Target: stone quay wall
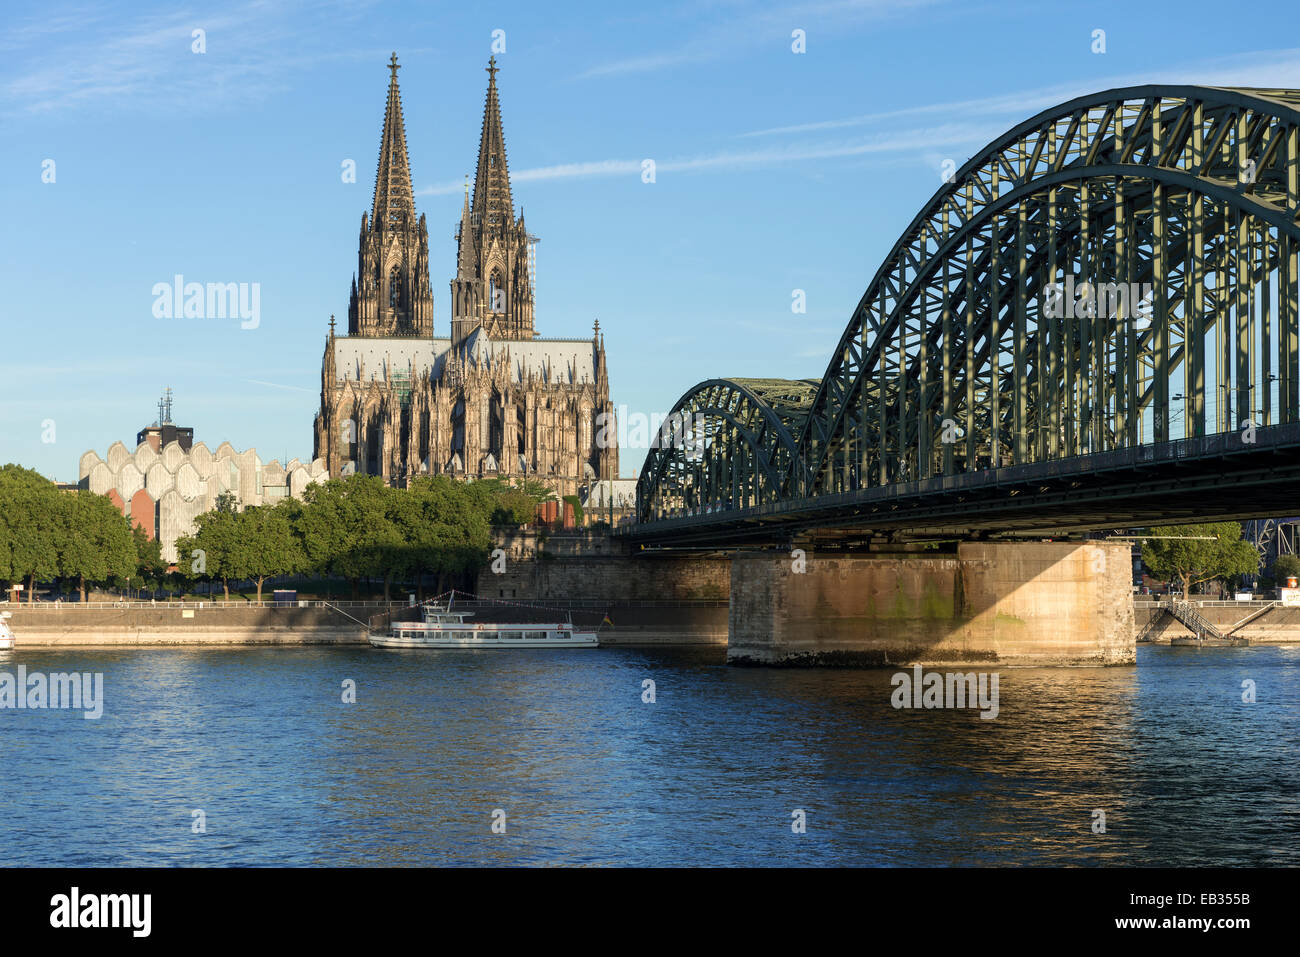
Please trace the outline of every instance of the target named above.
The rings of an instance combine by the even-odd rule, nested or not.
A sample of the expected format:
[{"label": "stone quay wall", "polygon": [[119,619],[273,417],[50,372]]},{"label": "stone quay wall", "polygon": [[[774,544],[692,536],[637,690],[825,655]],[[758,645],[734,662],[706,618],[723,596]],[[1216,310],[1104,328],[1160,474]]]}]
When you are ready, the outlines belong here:
[{"label": "stone quay wall", "polygon": [[[1219,604],[1197,604],[1197,610],[1220,630],[1256,643],[1281,644],[1300,642],[1300,607],[1267,606],[1254,602]],[[1145,630],[1147,639],[1158,643],[1177,638],[1192,637],[1192,633],[1165,609],[1139,603],[1135,609],[1135,630],[1140,636]]]},{"label": "stone quay wall", "polygon": [[[600,628],[600,642],[607,644],[726,644],[731,573],[729,556],[687,557],[657,552],[634,552],[602,535],[579,531],[575,534],[547,536],[529,532],[513,535],[496,543],[505,554],[479,571],[475,592],[481,599],[571,610],[575,624]],[[602,624],[607,616],[614,625]]]},{"label": "stone quay wall", "polygon": [[57,606],[46,603],[31,609],[12,604],[4,607],[13,613],[10,623],[19,648],[30,647],[362,644],[366,644],[366,629],[359,623],[388,610],[385,605],[350,606],[340,611],[327,607],[265,606],[244,607],[203,603],[203,607],[195,607],[199,603],[109,606],[68,604]]},{"label": "stone quay wall", "polygon": [[729,558],[685,558],[601,556],[543,556],[531,560],[511,561],[508,557],[500,574],[489,566],[479,572],[476,593],[486,598],[542,598],[673,601],[694,600],[724,601],[730,596],[731,578]]},{"label": "stone quay wall", "polygon": [[1128,664],[1136,660],[1129,546],[1094,543],[960,543],[955,554],[908,553],[853,556],[811,552],[801,573],[789,554],[740,554],[733,559],[728,660],[740,664],[814,665],[859,665],[940,664],[1073,665]]}]

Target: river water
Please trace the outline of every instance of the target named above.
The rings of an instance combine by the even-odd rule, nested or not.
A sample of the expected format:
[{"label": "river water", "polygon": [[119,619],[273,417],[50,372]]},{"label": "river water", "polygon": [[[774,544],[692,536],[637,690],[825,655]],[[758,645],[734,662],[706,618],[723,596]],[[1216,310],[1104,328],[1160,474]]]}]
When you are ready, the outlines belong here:
[{"label": "river water", "polygon": [[[892,670],[780,670],[727,668],[720,651],[611,648],[567,651],[392,652],[365,648],[22,650],[0,657],[0,673],[102,672],[104,713],[97,721],[70,710],[0,710],[0,865],[1011,865],[1298,865],[1300,856],[1300,647],[1185,649],[1141,646],[1137,666],[1096,669],[1000,669],[998,717],[984,720],[976,710],[894,709]],[[1242,702],[1246,680],[1255,682],[1255,703]],[[355,703],[343,701],[348,681],[355,682]]]}]

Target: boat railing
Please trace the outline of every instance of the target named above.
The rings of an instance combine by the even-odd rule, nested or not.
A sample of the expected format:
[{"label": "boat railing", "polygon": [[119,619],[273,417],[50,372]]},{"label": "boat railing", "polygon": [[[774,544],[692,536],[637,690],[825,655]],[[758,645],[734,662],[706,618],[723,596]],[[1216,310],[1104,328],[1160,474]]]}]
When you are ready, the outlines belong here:
[{"label": "boat railing", "polygon": [[[557,604],[539,604],[527,599],[509,599],[478,595],[453,589],[426,602],[437,602],[445,599],[449,610],[459,595],[463,604],[478,605],[501,608],[537,610],[555,612],[564,616],[556,622],[566,624],[572,629],[580,627],[593,629],[598,632],[609,622],[609,611],[615,603],[607,600],[575,600],[559,599]],[[601,613],[603,621],[598,625],[578,625],[573,622],[574,609],[589,610]],[[689,605],[693,602],[645,602],[644,604]],[[623,607],[637,602],[622,602]],[[723,600],[722,605],[730,604]]]}]

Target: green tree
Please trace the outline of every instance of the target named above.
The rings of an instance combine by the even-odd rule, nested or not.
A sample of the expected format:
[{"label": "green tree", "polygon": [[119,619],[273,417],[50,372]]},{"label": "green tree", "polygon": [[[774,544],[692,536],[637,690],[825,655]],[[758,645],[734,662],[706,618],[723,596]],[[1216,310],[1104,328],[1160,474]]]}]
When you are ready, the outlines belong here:
[{"label": "green tree", "polygon": [[240,513],[214,509],[196,518],[197,531],[192,537],[182,540],[187,552],[179,552],[182,563],[187,553],[191,556],[191,570],[193,574],[222,582],[225,599],[229,600],[229,580],[236,575],[238,541],[237,524]]},{"label": "green tree", "polygon": [[1273,565],[1272,574],[1278,585],[1284,586],[1287,578],[1292,577],[1300,578],[1300,556],[1293,554],[1284,554],[1278,556]]},{"label": "green tree", "polygon": [[144,586],[154,589],[162,586],[167,576],[168,566],[161,553],[161,543],[155,538],[151,538],[139,525],[131,524],[131,530],[135,551],[136,579]]},{"label": "green tree", "polygon": [[169,576],[172,584],[181,592],[192,591],[199,582],[212,580],[206,573],[205,561],[200,561],[201,552],[199,551],[195,535],[185,535],[177,538],[175,545],[178,558],[175,569]]},{"label": "green tree", "polygon": [[400,491],[392,515],[404,543],[401,559],[400,571],[414,579],[422,598],[424,574],[431,573],[437,576],[437,591],[442,591],[449,576],[465,576],[480,567],[486,561],[490,548],[492,515],[501,507],[497,489],[477,487],[488,483],[459,483],[446,476],[414,478],[408,489]]},{"label": "green tree", "polygon": [[537,500],[522,489],[511,489],[507,488],[499,492],[490,519],[492,525],[517,527],[532,523],[536,519]]},{"label": "green tree", "polygon": [[1152,538],[1144,540],[1142,547],[1142,560],[1157,577],[1180,583],[1184,600],[1189,598],[1191,586],[1218,578],[1254,573],[1258,567],[1258,556],[1253,545],[1243,540],[1240,524],[1235,521],[1194,525],[1155,527],[1150,530]]},{"label": "green tree", "polygon": [[0,543],[0,577],[10,582],[26,582],[29,603],[34,601],[37,581],[48,582],[59,575],[59,549],[65,528],[63,495],[48,479],[36,472],[10,463],[0,469]]},{"label": "green tree", "polygon": [[337,574],[349,581],[354,599],[359,596],[359,584],[362,577],[384,576],[386,596],[391,580],[391,567],[396,551],[402,544],[400,535],[389,513],[391,497],[396,490],[389,489],[380,476],[356,474],[308,486],[304,494],[305,504],[297,521],[307,565],[319,572]]},{"label": "green tree", "polygon": [[482,507],[486,507],[491,525],[516,527],[534,522],[538,504],[556,497],[552,489],[534,480],[512,483],[499,479],[486,479],[470,483],[468,487]]},{"label": "green tree", "polygon": [[294,510],[288,499],[273,506],[266,505],[247,508],[233,517],[232,545],[229,557],[231,574],[235,579],[251,579],[256,585],[258,602],[262,600],[263,585],[268,578],[301,570],[304,562],[300,540],[295,531],[293,520]]},{"label": "green tree", "polygon": [[129,580],[136,575],[139,567],[137,545],[132,532],[133,527],[107,497],[83,489],[74,493],[61,495],[61,522],[59,530],[59,573],[61,577],[77,580],[81,601],[86,601],[86,584],[104,584],[113,579]]}]

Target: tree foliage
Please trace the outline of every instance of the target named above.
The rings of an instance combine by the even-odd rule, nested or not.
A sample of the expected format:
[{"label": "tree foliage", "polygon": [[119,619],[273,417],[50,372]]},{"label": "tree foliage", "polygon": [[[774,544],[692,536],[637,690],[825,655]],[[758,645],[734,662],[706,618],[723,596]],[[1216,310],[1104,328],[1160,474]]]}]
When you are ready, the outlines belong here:
[{"label": "tree foliage", "polygon": [[33,600],[36,582],[53,580],[59,573],[59,541],[62,522],[58,491],[53,484],[35,471],[11,464],[0,468],[0,547],[0,577],[10,582],[26,583],[29,601]]},{"label": "tree foliage", "polygon": [[[355,597],[362,579],[383,579],[386,599],[395,581],[414,581],[420,589],[426,576],[435,576],[440,589],[446,577],[472,574],[488,560],[493,526],[525,524],[533,520],[537,502],[554,495],[539,483],[512,485],[500,481],[458,482],[446,476],[419,476],[405,489],[392,489],[378,476],[353,475],[307,486],[303,499],[240,509],[236,495],[223,492],[213,509],[196,518],[194,533],[177,539],[177,577],[183,585],[201,581],[219,581],[228,600],[232,582],[253,581],[260,600],[265,583],[275,576],[298,573],[340,576],[350,582]],[[36,472],[11,465],[0,469],[0,579],[34,584],[62,578],[75,583],[84,593],[87,585],[117,582],[139,587],[160,585],[167,570],[159,545],[121,515],[107,498],[84,491],[64,493]]]},{"label": "tree foliage", "polygon": [[517,527],[535,521],[538,504],[556,498],[554,491],[539,481],[528,479],[515,483],[498,478],[492,478],[473,482],[471,488],[489,508],[489,520],[492,525]]},{"label": "tree foliage", "polygon": [[59,493],[63,522],[59,556],[60,576],[77,582],[81,600],[86,600],[86,582],[103,583],[113,580],[140,580],[141,556],[134,529],[108,498],[85,490],[69,494]]},{"label": "tree foliage", "polygon": [[238,512],[222,510],[218,508],[198,517],[196,521],[197,529],[189,550],[195,570],[213,580],[221,580],[225,597],[229,599],[229,582],[236,572],[238,543],[237,536]]},{"label": "tree foliage", "polygon": [[1215,579],[1254,573],[1258,568],[1258,556],[1253,545],[1242,539],[1241,525],[1235,521],[1193,525],[1155,527],[1150,530],[1152,537],[1142,543],[1142,560],[1156,577],[1180,583],[1184,599],[1189,597],[1191,586]]},{"label": "tree foliage", "polygon": [[407,489],[391,489],[377,476],[355,475],[308,487],[298,521],[306,566],[318,572],[341,575],[351,583],[355,595],[361,578],[382,577],[386,599],[395,578],[421,580],[425,574],[443,575],[470,571],[485,562],[491,538],[490,518],[504,509],[497,490],[479,488],[480,483],[461,483],[444,476],[414,478]]},{"label": "tree foliage", "polygon": [[30,601],[34,600],[38,584],[60,581],[75,583],[84,600],[87,586],[139,578],[142,566],[156,550],[139,546],[131,524],[108,498],[83,490],[65,492],[35,471],[11,464],[0,467],[0,581],[24,583]]},{"label": "tree foliage", "polygon": [[299,514],[292,500],[283,500],[274,506],[266,505],[248,508],[234,516],[232,533],[233,547],[228,556],[230,577],[251,580],[256,584],[258,601],[262,601],[262,591],[265,581],[273,576],[301,571],[305,564],[301,541],[294,527],[294,518]]},{"label": "tree foliage", "polygon": [[1279,586],[1284,586],[1288,577],[1295,577],[1300,579],[1300,556],[1292,554],[1284,554],[1278,556],[1273,565],[1273,576]]}]

